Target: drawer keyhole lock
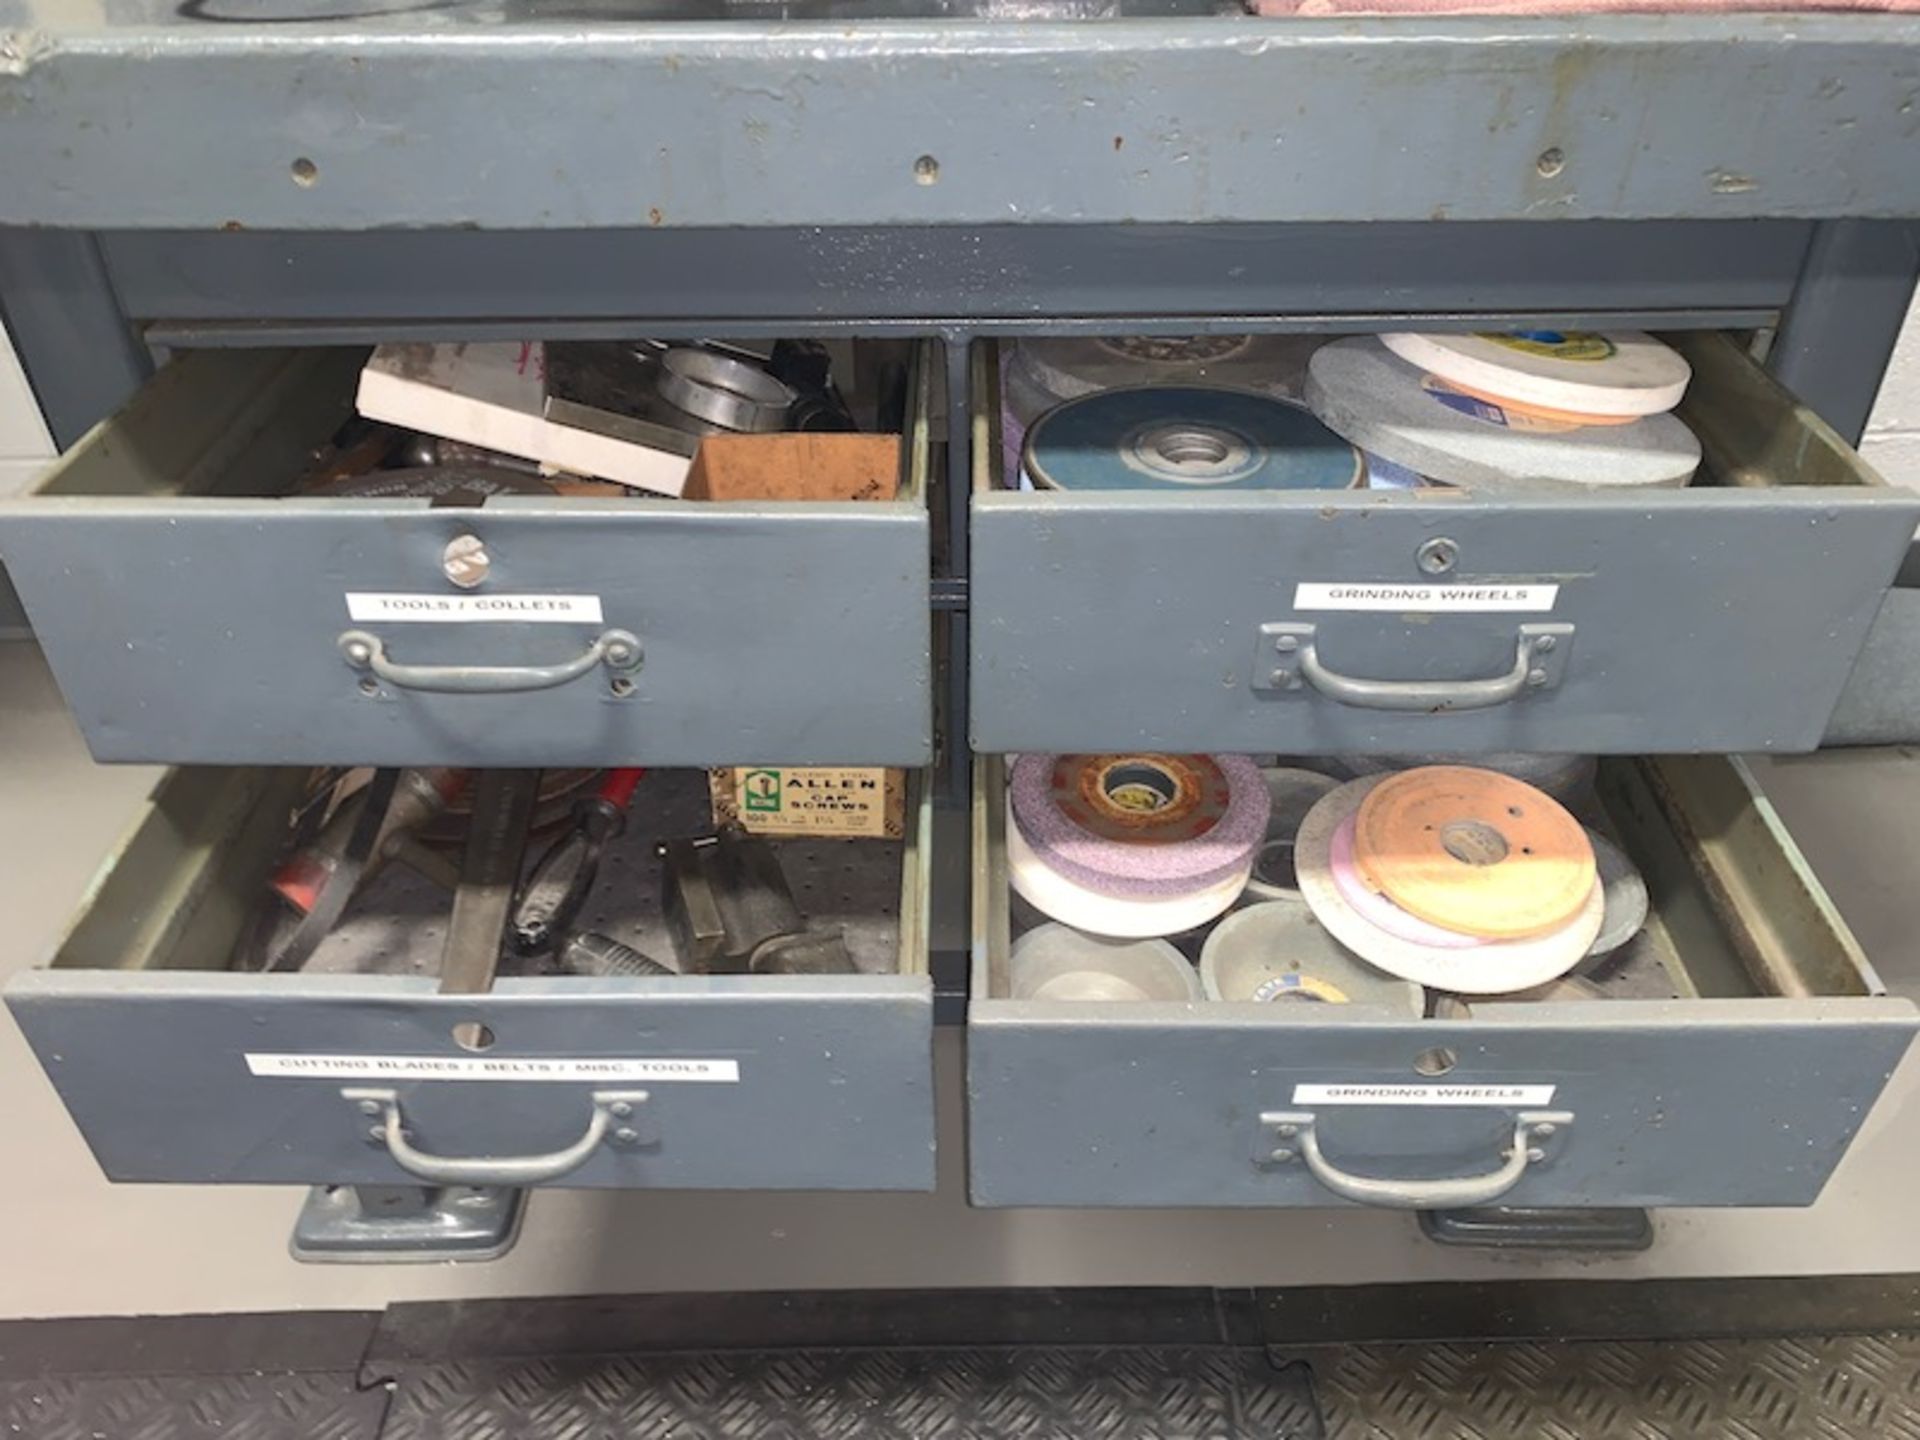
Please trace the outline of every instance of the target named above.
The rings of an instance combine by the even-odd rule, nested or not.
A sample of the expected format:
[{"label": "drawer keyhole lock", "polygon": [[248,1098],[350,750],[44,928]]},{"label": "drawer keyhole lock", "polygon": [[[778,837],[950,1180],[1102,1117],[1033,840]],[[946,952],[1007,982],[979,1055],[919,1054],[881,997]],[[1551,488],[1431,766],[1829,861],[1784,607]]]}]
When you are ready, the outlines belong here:
[{"label": "drawer keyhole lock", "polygon": [[478,586],[488,578],[491,561],[483,542],[478,536],[468,533],[453,537],[443,550],[442,569],[446,579],[458,587],[471,589]]},{"label": "drawer keyhole lock", "polygon": [[1442,575],[1451,572],[1457,564],[1459,548],[1454,540],[1444,536],[1430,539],[1420,546],[1416,555],[1417,564],[1424,573],[1431,575]]}]

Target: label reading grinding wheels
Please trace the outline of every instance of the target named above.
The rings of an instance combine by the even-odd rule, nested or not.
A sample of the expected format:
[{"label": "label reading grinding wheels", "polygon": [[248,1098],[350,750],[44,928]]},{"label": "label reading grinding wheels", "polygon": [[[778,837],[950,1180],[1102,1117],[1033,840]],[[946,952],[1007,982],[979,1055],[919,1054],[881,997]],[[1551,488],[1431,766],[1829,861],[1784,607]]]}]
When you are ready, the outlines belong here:
[{"label": "label reading grinding wheels", "polygon": [[1463,584],[1415,582],[1361,582],[1315,583],[1302,582],[1296,585],[1294,608],[1298,611],[1338,611],[1448,613],[1484,613],[1497,612],[1544,613],[1554,610],[1559,588],[1558,584]]}]

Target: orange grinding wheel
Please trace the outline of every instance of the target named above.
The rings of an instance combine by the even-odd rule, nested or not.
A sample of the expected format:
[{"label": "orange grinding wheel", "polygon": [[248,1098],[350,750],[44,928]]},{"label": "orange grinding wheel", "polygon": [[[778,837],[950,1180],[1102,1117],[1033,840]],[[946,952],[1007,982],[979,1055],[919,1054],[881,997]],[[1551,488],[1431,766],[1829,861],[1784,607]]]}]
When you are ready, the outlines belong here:
[{"label": "orange grinding wheel", "polygon": [[1631,424],[1644,417],[1634,415],[1604,416],[1523,402],[1504,397],[1490,391],[1448,380],[1444,382],[1448,388],[1469,396],[1501,407],[1506,410],[1539,419],[1577,427],[1598,426],[1617,426]]},{"label": "orange grinding wheel", "polygon": [[1354,861],[1367,883],[1414,916],[1453,931],[1489,939],[1516,939],[1548,932],[1571,921],[1591,893],[1596,880],[1595,858],[1583,826],[1556,801],[1532,786],[1496,772],[1460,766],[1436,766],[1411,769],[1380,783],[1365,799],[1355,819]]}]

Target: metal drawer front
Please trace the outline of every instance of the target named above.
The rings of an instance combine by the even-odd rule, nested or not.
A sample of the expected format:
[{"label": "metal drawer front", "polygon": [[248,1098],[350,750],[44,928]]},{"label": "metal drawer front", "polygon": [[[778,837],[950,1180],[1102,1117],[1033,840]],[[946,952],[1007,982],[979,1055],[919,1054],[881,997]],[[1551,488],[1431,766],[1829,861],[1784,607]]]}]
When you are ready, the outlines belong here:
[{"label": "metal drawer front", "polygon": [[[519,1182],[588,1187],[927,1190],[933,1186],[932,1009],[924,924],[926,812],[906,852],[898,975],[503,979],[486,995],[441,995],[432,976],[262,975],[219,971],[243,913],[234,897],[254,893],[271,848],[247,843],[281,796],[260,771],[177,771],[163,782],[149,813],[116,854],[50,967],[21,974],[8,986],[7,1004],[103,1169],[115,1181],[392,1184],[454,1178],[462,1165],[518,1166]],[[477,1021],[491,1036],[484,1051],[462,1049],[452,1034]],[[381,1132],[389,1106],[404,1134],[397,1145]]]},{"label": "metal drawer front", "polygon": [[[0,551],[94,756],[106,761],[529,765],[761,763],[925,764],[931,754],[924,414],[916,418],[910,481],[899,501],[872,503],[686,503],[667,500],[503,497],[477,509],[431,508],[425,500],[231,498],[282,489],[345,412],[356,356],[190,354],[73,450],[32,497],[0,504]],[[348,614],[348,595],[586,596],[599,608],[562,623],[365,622]],[[461,592],[441,572],[449,541],[477,535],[492,563],[481,588]]]},{"label": "metal drawer front", "polygon": [[[972,742],[979,751],[1157,749],[1309,753],[1521,751],[1631,753],[1814,748],[1920,517],[1920,498],[1888,489],[1824,424],[1795,404],[1721,336],[1685,340],[1697,377],[1686,410],[1721,484],[1671,492],[1477,500],[1449,491],[1179,496],[1023,493],[992,488],[999,447],[991,415],[977,415],[972,567]],[[1439,583],[1499,587],[1505,598],[1472,612],[1438,614],[1414,601],[1375,609],[1299,587],[1415,587]]]},{"label": "metal drawer front", "polygon": [[[1744,779],[1729,761],[1693,759],[1656,763],[1623,777],[1608,806],[1652,883],[1661,942],[1682,955],[1685,999],[1475,1005],[1470,1021],[1389,1021],[1328,1006],[1273,1011],[1254,1005],[1045,1004],[994,998],[1008,927],[998,762],[990,762],[978,803],[974,988],[969,1017],[969,1155],[975,1205],[1174,1206],[1537,1206],[1808,1205],[1817,1197],[1920,1025],[1912,1004],[1886,997],[1762,801],[1746,802]],[[1694,825],[1699,874],[1679,855],[1678,829]],[[1756,975],[1771,975],[1778,994],[1758,999]],[[1515,1163],[1515,1134],[1539,1159]],[[1729,923],[1717,907],[1730,902],[1745,918]],[[1653,788],[1671,778],[1674,786],[1656,806]]]}]

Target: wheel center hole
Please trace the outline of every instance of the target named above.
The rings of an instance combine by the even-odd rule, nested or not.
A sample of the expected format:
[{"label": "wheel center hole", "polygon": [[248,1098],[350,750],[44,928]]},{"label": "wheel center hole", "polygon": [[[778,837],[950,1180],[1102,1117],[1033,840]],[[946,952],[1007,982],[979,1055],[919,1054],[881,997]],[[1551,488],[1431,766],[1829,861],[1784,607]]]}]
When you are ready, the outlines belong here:
[{"label": "wheel center hole", "polygon": [[1153,431],[1145,443],[1152,454],[1165,463],[1176,468],[1217,467],[1225,463],[1232,455],[1234,447],[1229,437],[1217,431],[1195,426],[1173,426]]},{"label": "wheel center hole", "polygon": [[1458,821],[1445,824],[1439,832],[1439,839],[1443,849],[1453,858],[1464,864],[1479,867],[1494,865],[1506,859],[1509,853],[1509,846],[1503,835],[1492,826],[1480,821]]},{"label": "wheel center hole", "polygon": [[1101,791],[1109,802],[1119,809],[1139,813],[1153,813],[1170,807],[1179,796],[1179,784],[1173,775],[1155,765],[1138,762],[1129,762],[1111,767],[1100,779]]},{"label": "wheel center hole", "polygon": [[1298,889],[1294,841],[1286,839],[1267,841],[1258,853],[1254,867],[1254,874],[1263,883],[1277,888]]}]

